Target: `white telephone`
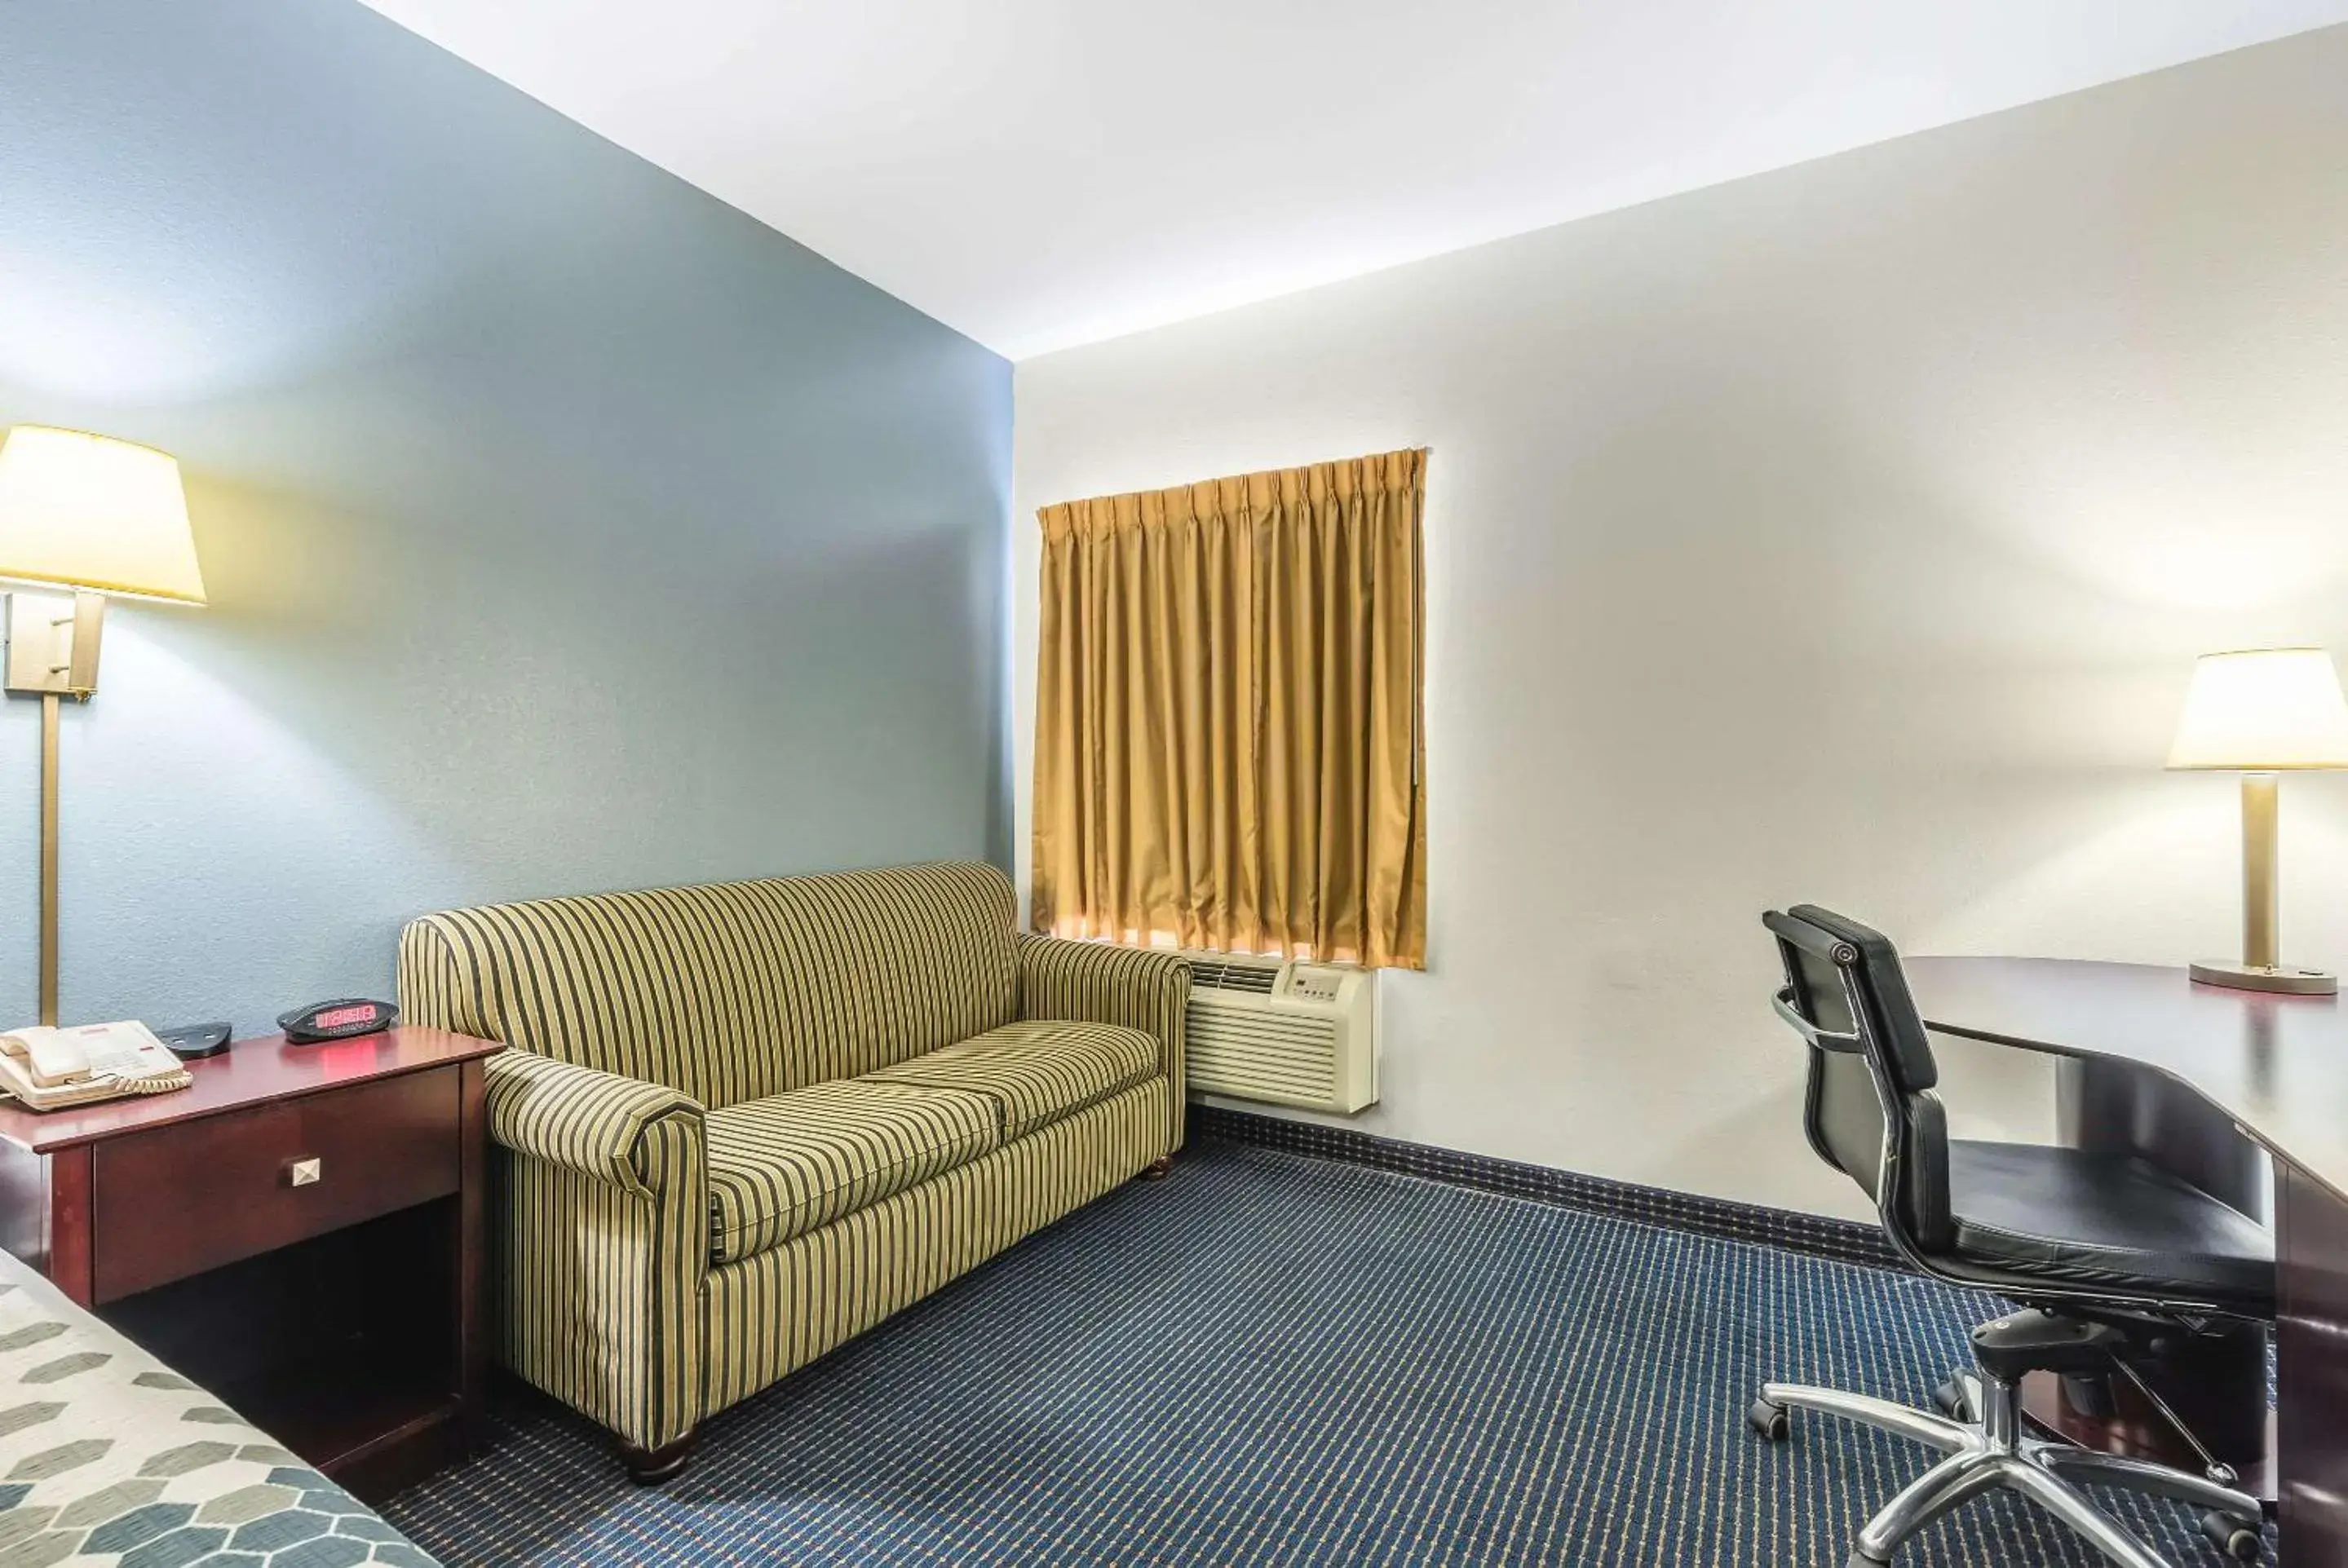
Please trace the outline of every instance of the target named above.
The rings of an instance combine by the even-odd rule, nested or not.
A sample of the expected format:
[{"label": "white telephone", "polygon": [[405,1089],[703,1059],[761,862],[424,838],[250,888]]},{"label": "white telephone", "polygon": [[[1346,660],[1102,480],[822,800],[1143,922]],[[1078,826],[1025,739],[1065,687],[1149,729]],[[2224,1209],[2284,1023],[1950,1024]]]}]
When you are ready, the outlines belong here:
[{"label": "white telephone", "polygon": [[193,1077],[142,1022],[128,1021],[66,1028],[37,1026],[0,1033],[0,1089],[35,1111],[45,1111],[129,1094],[153,1094],[189,1086]]}]

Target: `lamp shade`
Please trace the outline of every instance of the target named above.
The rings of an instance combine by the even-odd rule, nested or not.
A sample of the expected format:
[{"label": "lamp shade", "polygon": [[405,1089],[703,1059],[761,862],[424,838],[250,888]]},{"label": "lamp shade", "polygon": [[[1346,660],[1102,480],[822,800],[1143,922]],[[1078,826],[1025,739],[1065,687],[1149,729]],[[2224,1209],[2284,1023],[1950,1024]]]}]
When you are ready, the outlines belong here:
[{"label": "lamp shade", "polygon": [[35,425],[18,425],[0,444],[0,579],[201,604],[206,600],[177,462],[168,454],[108,437]]},{"label": "lamp shade", "polygon": [[2212,653],[2199,659],[2167,766],[2173,769],[2285,770],[2348,767],[2348,704],[2332,660],[2322,648],[2290,648]]}]

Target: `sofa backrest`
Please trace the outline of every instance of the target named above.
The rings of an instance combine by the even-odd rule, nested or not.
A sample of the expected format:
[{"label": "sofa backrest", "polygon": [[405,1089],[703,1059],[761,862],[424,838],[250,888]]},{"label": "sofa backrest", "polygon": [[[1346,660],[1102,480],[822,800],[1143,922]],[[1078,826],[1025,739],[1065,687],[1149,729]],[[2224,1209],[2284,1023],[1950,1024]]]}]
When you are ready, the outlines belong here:
[{"label": "sofa backrest", "polygon": [[883,869],[526,901],[443,912],[413,920],[401,938],[400,986],[407,1020],[498,1039],[512,1047],[674,1087],[715,1108],[891,1064],[1011,1021],[1016,1007],[1013,888],[1004,873],[988,864],[941,863]]}]

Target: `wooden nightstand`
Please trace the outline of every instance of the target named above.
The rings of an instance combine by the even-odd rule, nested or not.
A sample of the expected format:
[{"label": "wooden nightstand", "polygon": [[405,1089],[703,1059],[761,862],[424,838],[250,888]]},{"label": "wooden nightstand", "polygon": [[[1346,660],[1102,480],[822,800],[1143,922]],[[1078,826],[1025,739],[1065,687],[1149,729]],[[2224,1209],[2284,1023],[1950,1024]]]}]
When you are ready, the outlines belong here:
[{"label": "wooden nightstand", "polygon": [[63,1290],[355,1492],[378,1498],[462,1455],[479,1422],[489,1347],[483,1242],[486,1140],[482,1061],[499,1043],[434,1030],[404,1028],[345,1041],[294,1046],[275,1036],[242,1040],[222,1055],[191,1062],[191,1088],[40,1114],[0,1105],[0,1245],[44,1272]]}]

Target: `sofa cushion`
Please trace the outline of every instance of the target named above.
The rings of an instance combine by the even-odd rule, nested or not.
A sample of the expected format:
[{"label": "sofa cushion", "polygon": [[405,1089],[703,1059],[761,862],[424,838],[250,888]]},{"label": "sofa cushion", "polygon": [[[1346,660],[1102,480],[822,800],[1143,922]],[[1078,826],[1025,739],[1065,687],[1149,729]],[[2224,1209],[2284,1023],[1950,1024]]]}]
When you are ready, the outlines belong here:
[{"label": "sofa cushion", "polygon": [[998,1109],[1004,1136],[1013,1139],[1103,1100],[1160,1071],[1160,1043],[1147,1032],[1117,1025],[1076,1020],[1039,1020],[1014,1022],[869,1074],[866,1081],[901,1083],[985,1095]]},{"label": "sofa cushion", "polygon": [[911,1084],[850,1079],[829,1081],[712,1111],[705,1118],[713,1261],[721,1263],[755,1255],[966,1162],[997,1145],[999,1117],[994,1102],[980,1095]]}]

